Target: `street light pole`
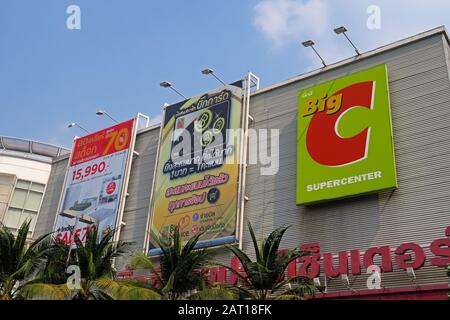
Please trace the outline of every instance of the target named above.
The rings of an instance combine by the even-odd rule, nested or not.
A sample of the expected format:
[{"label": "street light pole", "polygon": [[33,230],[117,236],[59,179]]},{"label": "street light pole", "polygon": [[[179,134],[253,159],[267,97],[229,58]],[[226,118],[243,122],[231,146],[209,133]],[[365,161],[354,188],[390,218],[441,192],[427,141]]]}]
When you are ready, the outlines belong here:
[{"label": "street light pole", "polygon": [[79,128],[84,131],[88,134],[92,133],[91,132],[82,126],[77,123],[73,122],[68,124],[68,128],[78,127]]},{"label": "street light pole", "polygon": [[74,233],[76,229],[78,224],[79,218],[77,215],[75,218],[75,223],[72,229],[71,230],[69,244],[69,250],[67,259],[66,264],[67,265],[69,264],[72,248],[72,244]]},{"label": "street light pole", "polygon": [[114,122],[118,124],[119,122],[119,121],[112,117],[107,111],[103,110],[99,110],[95,113],[100,116],[105,115],[109,118]]}]

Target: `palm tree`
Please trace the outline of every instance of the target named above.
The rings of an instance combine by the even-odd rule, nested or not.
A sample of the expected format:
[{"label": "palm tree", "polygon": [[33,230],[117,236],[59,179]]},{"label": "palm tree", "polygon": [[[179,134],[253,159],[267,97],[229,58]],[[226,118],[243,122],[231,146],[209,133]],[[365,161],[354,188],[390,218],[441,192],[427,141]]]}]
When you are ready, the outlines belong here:
[{"label": "palm tree", "polygon": [[[246,274],[244,275],[228,266],[224,266],[236,275],[240,283],[239,288],[244,291],[250,299],[265,300],[269,298],[282,299],[304,299],[305,295],[314,295],[315,291],[315,287],[310,279],[300,276],[289,279],[285,278],[285,271],[289,264],[296,259],[307,254],[297,249],[279,251],[279,246],[284,234],[289,227],[283,226],[275,230],[265,239],[258,245],[252,226],[248,222],[248,226],[253,243],[256,256],[256,261],[252,261],[247,254],[235,246],[225,245],[239,260],[243,267]],[[292,288],[288,290],[284,289],[288,284]]]},{"label": "palm tree", "polygon": [[[450,264],[448,265],[447,266],[447,274],[449,278],[450,276]],[[450,292],[448,295],[449,299],[450,297]]]},{"label": "palm tree", "polygon": [[[202,234],[200,233],[190,239],[183,248],[179,228],[175,226],[172,238],[168,242],[158,239],[157,241],[162,251],[159,261],[159,269],[156,269],[153,263],[147,255],[143,253],[134,255],[131,261],[131,267],[150,270],[156,278],[156,285],[148,284],[161,295],[162,299],[173,300],[187,297],[189,293],[209,286],[204,269],[210,264],[211,260],[209,253],[205,249],[195,250],[194,249],[199,239]],[[196,294],[195,298],[201,299],[203,296]]]},{"label": "palm tree", "polygon": [[[121,242],[113,243],[112,239],[114,235],[114,231],[106,232],[98,241],[98,229],[96,228],[87,232],[86,240],[84,245],[79,238],[75,238],[76,249],[69,251],[69,246],[59,243],[56,244],[59,250],[54,258],[47,261],[39,277],[24,287],[23,293],[26,298],[88,300],[104,300],[117,299],[121,300],[136,299],[159,299],[159,295],[153,291],[143,287],[134,285],[133,281],[123,280],[116,280],[116,272],[113,266],[113,260],[118,257],[124,254],[129,243]],[[63,269],[65,274],[66,268],[62,269],[62,263],[67,259],[69,252],[71,252],[70,263],[79,268],[80,280],[77,287],[71,289],[67,284],[67,276],[60,274]],[[66,280],[60,284],[62,278]]]},{"label": "palm tree", "polygon": [[50,240],[48,234],[41,237],[29,245],[27,243],[27,238],[29,231],[31,221],[25,221],[19,229],[16,236],[4,225],[0,225],[0,300],[6,300],[21,299],[24,287],[32,280],[37,269],[46,255],[54,250],[54,246]]}]

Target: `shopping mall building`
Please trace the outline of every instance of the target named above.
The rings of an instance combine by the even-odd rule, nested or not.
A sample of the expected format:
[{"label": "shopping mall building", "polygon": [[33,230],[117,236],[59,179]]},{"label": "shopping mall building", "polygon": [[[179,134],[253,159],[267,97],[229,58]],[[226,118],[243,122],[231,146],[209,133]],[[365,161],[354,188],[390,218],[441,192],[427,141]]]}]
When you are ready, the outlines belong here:
[{"label": "shopping mall building", "polygon": [[44,143],[28,140],[4,136],[0,136],[0,223],[4,224],[11,230],[15,232],[26,219],[31,220],[30,231],[34,230],[36,219],[41,207],[42,201],[51,170],[54,159],[58,157],[70,154],[70,150],[60,147]]},{"label": "shopping mall building", "polygon": [[[282,248],[300,248],[311,251],[311,255],[290,265],[288,269],[289,275],[306,275],[316,279],[327,291],[318,298],[387,299],[445,299],[449,290],[449,284],[445,266],[450,262],[450,100],[450,40],[444,28],[440,27],[267,87],[252,91],[250,95],[248,127],[252,129],[277,129],[279,133],[279,168],[275,175],[261,175],[262,164],[249,164],[240,180],[245,201],[240,211],[240,219],[251,222],[257,237],[267,236],[274,229],[282,225],[291,225],[282,242]],[[386,169],[392,175],[386,185],[377,187],[375,192],[363,188],[341,196],[333,194],[325,202],[318,199],[299,200],[299,175],[303,167],[299,163],[299,124],[302,120],[303,104],[299,101],[309,95],[304,90],[378,67],[387,70],[386,106],[390,104],[390,111],[383,115],[387,134],[377,145],[381,163],[387,155],[389,159]],[[155,201],[154,180],[161,135],[161,124],[137,130],[121,222],[120,240],[133,241],[136,251],[148,250],[149,222],[153,213],[151,203]],[[42,184],[46,185],[43,200],[34,230],[35,237],[53,230],[69,163],[70,155],[65,153],[51,160],[49,176]],[[239,269],[238,263],[222,245],[212,249],[217,259]],[[214,268],[209,271],[212,279],[219,281],[234,281],[226,269]],[[244,224],[240,246],[253,255],[251,236]],[[317,188],[336,187],[336,183],[317,176]],[[124,276],[128,275],[125,262],[118,262],[117,266]],[[375,170],[372,175],[365,175],[364,179],[381,177]],[[333,103],[324,102],[331,116]],[[16,185],[23,179],[30,180],[17,174]],[[363,178],[350,177],[341,184]],[[325,110],[317,103],[318,111]],[[378,265],[380,273],[373,273]],[[372,135],[378,134],[374,128]],[[315,189],[316,183],[309,187]]]}]

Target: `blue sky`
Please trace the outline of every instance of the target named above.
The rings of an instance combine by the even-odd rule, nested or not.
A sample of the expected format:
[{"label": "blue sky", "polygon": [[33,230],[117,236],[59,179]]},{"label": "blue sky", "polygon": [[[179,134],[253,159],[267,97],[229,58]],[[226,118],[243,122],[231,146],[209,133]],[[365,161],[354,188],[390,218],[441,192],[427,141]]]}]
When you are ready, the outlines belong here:
[{"label": "blue sky", "polygon": [[[36,140],[70,147],[73,136],[83,134],[79,130],[66,128],[68,123],[74,120],[93,132],[111,124],[107,118],[95,116],[95,110],[105,109],[120,120],[131,119],[138,111],[157,118],[164,102],[174,103],[180,99],[170,91],[161,89],[158,83],[169,79],[184,95],[193,96],[218,86],[213,79],[202,75],[200,71],[207,66],[213,68],[221,78],[229,82],[239,79],[249,70],[261,77],[263,87],[292,77],[319,67],[320,63],[312,53],[299,45],[299,41],[312,38],[327,62],[334,62],[352,55],[352,50],[344,40],[333,33],[332,28],[343,24],[348,27],[350,35],[362,52],[440,25],[450,25],[450,1],[441,0],[379,1],[352,0],[336,1],[312,0],[208,0],[183,1],[115,0],[0,0],[0,134]],[[74,4],[81,8],[81,30],[68,30],[66,26],[67,7]],[[381,10],[381,30],[367,29],[367,6],[377,4]]]}]

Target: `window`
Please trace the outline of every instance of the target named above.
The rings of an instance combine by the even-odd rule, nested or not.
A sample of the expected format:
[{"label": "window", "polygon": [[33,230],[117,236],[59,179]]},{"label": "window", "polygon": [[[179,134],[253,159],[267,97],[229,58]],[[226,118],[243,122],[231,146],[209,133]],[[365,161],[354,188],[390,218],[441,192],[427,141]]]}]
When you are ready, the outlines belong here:
[{"label": "window", "polygon": [[18,179],[16,184],[9,207],[5,215],[3,223],[14,232],[18,230],[24,221],[31,220],[30,229],[30,234],[34,229],[35,224],[38,212],[39,212],[45,188],[44,184]]}]

